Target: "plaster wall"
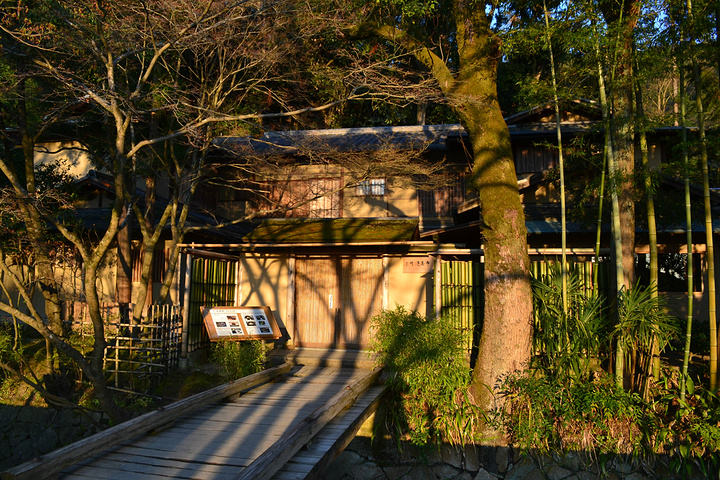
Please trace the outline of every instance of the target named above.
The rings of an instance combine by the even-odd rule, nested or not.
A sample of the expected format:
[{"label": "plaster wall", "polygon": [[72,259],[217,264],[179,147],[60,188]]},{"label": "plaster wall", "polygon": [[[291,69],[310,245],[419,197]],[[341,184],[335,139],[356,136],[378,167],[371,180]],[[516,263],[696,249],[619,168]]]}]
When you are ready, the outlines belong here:
[{"label": "plaster wall", "polygon": [[48,142],[35,145],[34,160],[36,165],[51,164],[56,164],[60,166],[67,166],[69,174],[76,178],[80,178],[86,175],[93,167],[89,156],[82,145],[78,142]]},{"label": "plaster wall", "polygon": [[415,310],[427,316],[433,315],[434,311],[433,304],[433,272],[422,273],[414,272],[406,272],[403,265],[405,257],[399,256],[388,257],[389,291],[387,309],[394,309],[396,305],[402,305],[408,310]]},{"label": "plaster wall", "polygon": [[237,303],[241,306],[269,306],[282,330],[286,328],[287,314],[288,268],[287,256],[278,255],[245,253],[240,258],[240,275],[238,279],[238,288]]}]

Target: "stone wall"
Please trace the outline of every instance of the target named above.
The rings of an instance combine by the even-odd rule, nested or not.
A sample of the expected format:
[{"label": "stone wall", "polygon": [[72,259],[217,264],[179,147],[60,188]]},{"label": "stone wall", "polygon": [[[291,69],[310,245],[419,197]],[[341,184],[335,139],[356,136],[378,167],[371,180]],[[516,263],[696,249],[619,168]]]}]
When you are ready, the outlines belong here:
[{"label": "stone wall", "polygon": [[463,448],[445,444],[420,448],[410,444],[398,445],[397,441],[384,434],[372,433],[372,417],[347,447],[328,467],[321,478],[328,480],[572,480],[609,479],[648,480],[703,479],[708,477],[696,468],[687,477],[670,472],[668,458],[656,458],[650,463],[624,456],[606,456],[601,462],[595,461],[597,457],[586,452],[571,452],[560,455],[543,455],[523,454],[513,447],[470,445]]},{"label": "stone wall", "polygon": [[97,429],[87,417],[73,411],[30,406],[0,405],[0,471],[2,471],[95,433]]}]

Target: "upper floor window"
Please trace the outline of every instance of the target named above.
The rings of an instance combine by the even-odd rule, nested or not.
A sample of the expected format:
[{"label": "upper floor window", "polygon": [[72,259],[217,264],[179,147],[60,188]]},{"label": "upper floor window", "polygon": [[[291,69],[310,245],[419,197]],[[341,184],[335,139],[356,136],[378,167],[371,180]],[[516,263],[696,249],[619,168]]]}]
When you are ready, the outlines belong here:
[{"label": "upper floor window", "polygon": [[446,185],[438,186],[431,190],[418,189],[419,209],[420,216],[425,218],[450,217],[454,214],[458,206],[466,200],[466,192],[465,175],[459,172],[456,177]]},{"label": "upper floor window", "polygon": [[551,148],[543,146],[529,145],[522,145],[514,148],[515,165],[517,174],[543,172],[555,167],[557,163],[557,152]]},{"label": "upper floor window", "polygon": [[356,195],[361,196],[382,196],[386,194],[386,182],[384,178],[378,178],[374,179],[369,179],[359,182],[356,188]]}]

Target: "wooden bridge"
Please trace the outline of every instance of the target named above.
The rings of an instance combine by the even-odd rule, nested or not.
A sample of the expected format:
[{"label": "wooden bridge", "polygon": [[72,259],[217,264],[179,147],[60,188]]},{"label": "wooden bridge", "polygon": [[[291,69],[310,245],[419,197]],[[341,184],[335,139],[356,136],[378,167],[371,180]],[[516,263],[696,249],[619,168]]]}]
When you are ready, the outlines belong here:
[{"label": "wooden bridge", "polygon": [[331,367],[294,366],[287,363],[182,400],[15,467],[1,474],[3,479],[33,479],[52,478],[84,480],[89,479],[155,480],[184,479],[223,480],[254,479],[301,479],[316,476],[347,445],[362,424],[377,407],[383,387],[376,384],[380,371]]}]

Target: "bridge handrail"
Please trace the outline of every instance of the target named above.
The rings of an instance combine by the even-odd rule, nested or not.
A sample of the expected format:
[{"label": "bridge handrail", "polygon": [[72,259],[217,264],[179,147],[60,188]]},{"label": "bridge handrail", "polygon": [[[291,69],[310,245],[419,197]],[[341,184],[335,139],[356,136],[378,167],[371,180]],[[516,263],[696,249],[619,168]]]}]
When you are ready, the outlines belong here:
[{"label": "bridge handrail", "polygon": [[356,399],[378,380],[382,369],[377,367],[360,378],[352,384],[347,385],[344,389],[335,395],[323,405],[308,416],[256,459],[236,476],[234,480],[268,480],[276,473],[306,444],[328,423],[340,412],[354,403]]},{"label": "bridge handrail", "polygon": [[222,399],[267,382],[290,371],[292,367],[288,362],[278,366],[213,388],[132,419],[74,443],[16,466],[2,473],[1,480],[33,480],[53,477],[64,469],[102,451],[163,426],[188,413],[202,406]]}]

